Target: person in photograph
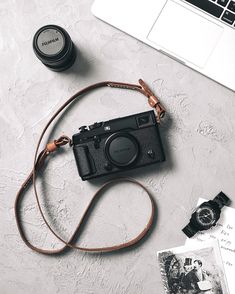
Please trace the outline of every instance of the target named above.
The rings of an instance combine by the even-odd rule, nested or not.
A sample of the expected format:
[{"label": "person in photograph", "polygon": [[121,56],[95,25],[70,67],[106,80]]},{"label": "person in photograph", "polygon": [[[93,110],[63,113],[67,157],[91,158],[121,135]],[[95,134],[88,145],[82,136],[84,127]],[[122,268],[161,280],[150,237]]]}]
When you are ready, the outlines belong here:
[{"label": "person in photograph", "polygon": [[[183,293],[191,293],[196,294],[207,293],[207,294],[211,293],[211,285],[209,277],[210,275],[208,272],[203,269],[202,261],[197,259],[198,260],[194,260],[193,265],[193,269],[188,272],[182,280],[182,285]],[[205,287],[204,288],[204,289],[201,288]]]},{"label": "person in photograph", "polygon": [[169,272],[168,279],[168,280],[170,291],[171,294],[178,294],[180,278],[180,266],[178,262],[175,262],[172,266]]},{"label": "person in photograph", "polygon": [[[188,275],[191,271],[193,269],[192,258],[185,258],[185,259],[183,267],[184,271],[181,275],[181,287],[183,290],[190,290],[192,288],[191,285],[191,281],[189,277],[188,276]],[[188,292],[184,291],[183,293],[187,293]]]},{"label": "person in photograph", "polygon": [[209,273],[202,268],[202,262],[199,260],[194,260],[194,271],[199,281],[207,280],[209,276]]}]

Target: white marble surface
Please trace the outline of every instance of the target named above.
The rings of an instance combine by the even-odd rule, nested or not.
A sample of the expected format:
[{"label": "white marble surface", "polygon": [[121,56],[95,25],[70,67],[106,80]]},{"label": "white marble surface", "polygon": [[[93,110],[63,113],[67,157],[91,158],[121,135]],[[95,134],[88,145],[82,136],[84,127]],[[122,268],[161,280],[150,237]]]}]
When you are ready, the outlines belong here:
[{"label": "white marble surface", "polygon": [[[0,254],[0,294],[78,293],[83,294],[158,294],[163,293],[156,256],[157,250],[184,244],[185,238],[180,229],[186,224],[199,197],[210,198],[222,190],[235,200],[234,188],[235,168],[235,93],[161,54],[149,47],[93,17],[90,11],[92,0],[65,1],[1,0],[0,5],[0,177]],[[50,117],[61,104],[76,91],[92,83],[104,80],[111,80],[135,83],[141,76],[160,97],[168,112],[161,126],[161,133],[166,153],[166,162],[152,167],[126,173],[145,184],[152,193],[157,204],[158,214],[153,231],[140,245],[128,250],[113,254],[90,254],[71,250],[63,255],[51,257],[38,254],[27,248],[21,240],[16,227],[13,206],[16,193],[32,166],[33,154],[40,132]],[[65,153],[52,161],[47,168],[45,183],[41,187],[44,193],[41,197],[46,215],[56,230],[66,238],[73,229],[92,195],[105,179],[90,183],[81,181],[78,175],[71,150],[67,147]],[[84,245],[101,245],[126,240],[135,234],[146,221],[150,207],[141,190],[122,184],[120,188],[109,190],[99,202],[78,242]],[[150,110],[143,96],[134,92],[107,88],[96,91],[78,102],[58,124],[52,136],[57,137],[64,132],[71,136],[79,126],[143,111]],[[32,49],[32,38],[37,29],[46,24],[57,24],[67,29],[80,52],[75,65],[68,71],[61,73],[51,72],[37,60]],[[47,247],[60,245],[49,233],[39,215],[32,191],[26,197],[22,211],[31,242],[39,246]]]}]

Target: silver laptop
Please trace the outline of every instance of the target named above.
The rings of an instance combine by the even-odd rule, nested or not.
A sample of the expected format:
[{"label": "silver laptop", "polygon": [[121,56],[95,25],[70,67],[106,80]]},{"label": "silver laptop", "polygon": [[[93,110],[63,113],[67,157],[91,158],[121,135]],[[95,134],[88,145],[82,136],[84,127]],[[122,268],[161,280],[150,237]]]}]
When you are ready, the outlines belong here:
[{"label": "silver laptop", "polygon": [[235,0],[95,0],[92,7],[92,13],[97,17],[125,32],[190,67],[205,75],[223,85],[235,91]]}]

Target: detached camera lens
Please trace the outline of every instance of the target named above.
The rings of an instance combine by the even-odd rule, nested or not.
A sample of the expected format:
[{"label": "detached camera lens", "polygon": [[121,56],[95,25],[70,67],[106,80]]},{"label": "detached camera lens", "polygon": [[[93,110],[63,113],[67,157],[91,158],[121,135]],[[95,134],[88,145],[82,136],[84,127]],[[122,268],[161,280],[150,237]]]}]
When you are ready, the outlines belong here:
[{"label": "detached camera lens", "polygon": [[68,33],[62,28],[58,26],[54,25],[48,25],[39,29],[36,33],[33,40],[33,48],[36,55],[41,61],[45,65],[49,68],[54,71],[63,71],[67,69],[72,66],[76,58],[76,52],[72,41]]},{"label": "detached camera lens", "polygon": [[126,167],[132,164],[136,159],[138,155],[139,151],[138,143],[134,137],[128,134],[122,133],[118,133],[111,135],[107,140],[105,145],[105,149],[106,155],[110,162],[119,167]]}]

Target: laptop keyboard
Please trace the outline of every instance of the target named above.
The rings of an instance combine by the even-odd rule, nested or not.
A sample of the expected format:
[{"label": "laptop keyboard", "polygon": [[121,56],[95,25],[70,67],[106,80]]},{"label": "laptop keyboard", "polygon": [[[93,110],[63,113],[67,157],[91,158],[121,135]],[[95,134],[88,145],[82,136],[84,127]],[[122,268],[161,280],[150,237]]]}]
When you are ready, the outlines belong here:
[{"label": "laptop keyboard", "polygon": [[206,12],[211,15],[219,19],[223,22],[235,28],[235,0],[184,0],[187,2]]}]

